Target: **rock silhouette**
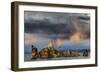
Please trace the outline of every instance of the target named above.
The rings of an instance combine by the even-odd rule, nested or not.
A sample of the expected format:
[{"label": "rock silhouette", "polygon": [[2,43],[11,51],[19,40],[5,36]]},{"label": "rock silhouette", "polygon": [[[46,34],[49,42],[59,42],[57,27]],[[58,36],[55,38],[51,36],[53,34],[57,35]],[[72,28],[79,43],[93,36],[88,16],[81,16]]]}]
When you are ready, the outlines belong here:
[{"label": "rock silhouette", "polygon": [[36,59],[38,56],[38,51],[36,47],[32,45],[32,59]]},{"label": "rock silhouette", "polygon": [[88,57],[89,56],[89,52],[90,51],[86,50],[82,52],[81,52],[74,50],[58,50],[52,47],[49,47],[43,48],[39,53],[36,47],[32,45],[32,59],[37,59],[38,58],[43,59],[47,59],[61,57],[80,57],[78,56],[84,57]]}]

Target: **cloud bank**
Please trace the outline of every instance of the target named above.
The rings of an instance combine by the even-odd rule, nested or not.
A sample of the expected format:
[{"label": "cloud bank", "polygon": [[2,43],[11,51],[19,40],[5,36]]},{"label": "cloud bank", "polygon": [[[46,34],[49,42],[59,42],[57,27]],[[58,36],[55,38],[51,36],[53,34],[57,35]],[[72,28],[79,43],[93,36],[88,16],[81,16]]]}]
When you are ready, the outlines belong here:
[{"label": "cloud bank", "polygon": [[67,34],[75,32],[91,32],[89,31],[90,29],[90,19],[89,14],[79,13],[62,13],[46,12],[38,12],[30,11],[26,11],[24,12],[25,18],[24,17],[25,27],[25,32],[28,33],[44,33],[51,34],[49,33],[56,34]]}]

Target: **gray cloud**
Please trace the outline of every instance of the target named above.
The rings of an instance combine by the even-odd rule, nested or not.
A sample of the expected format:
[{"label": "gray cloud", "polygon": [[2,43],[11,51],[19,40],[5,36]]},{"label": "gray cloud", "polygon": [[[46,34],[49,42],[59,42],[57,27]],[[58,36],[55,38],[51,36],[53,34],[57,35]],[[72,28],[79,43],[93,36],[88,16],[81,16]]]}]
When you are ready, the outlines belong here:
[{"label": "gray cloud", "polygon": [[81,13],[61,13],[49,12],[45,12],[29,11],[25,11],[24,14],[25,31],[25,33],[41,33],[49,35],[53,34],[60,35],[60,34],[64,35],[68,35],[75,32],[82,32],[89,33],[90,31],[90,19],[89,15],[90,16],[89,14]]}]

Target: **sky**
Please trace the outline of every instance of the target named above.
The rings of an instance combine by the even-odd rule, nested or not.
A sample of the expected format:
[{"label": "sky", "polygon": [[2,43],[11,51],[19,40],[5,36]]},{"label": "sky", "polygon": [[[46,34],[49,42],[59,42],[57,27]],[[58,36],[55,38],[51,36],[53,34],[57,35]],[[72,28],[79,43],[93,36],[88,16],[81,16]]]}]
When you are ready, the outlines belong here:
[{"label": "sky", "polygon": [[[90,17],[89,19],[89,14],[86,14],[82,13],[84,14],[80,13],[82,14],[78,13],[57,13],[51,12],[53,13],[49,12],[39,12],[29,11],[25,11],[25,19],[24,17],[25,23],[25,32],[29,32],[29,33],[33,32],[40,33],[38,32],[49,33],[51,32],[52,33],[57,33],[55,34],[59,33],[57,34],[63,33],[70,32],[68,33],[75,31],[73,32],[77,31],[81,31],[88,32],[89,30],[89,23]],[[84,26],[84,30],[83,28]],[[34,27],[34,31],[33,29]],[[52,32],[51,30],[52,28]],[[61,29],[62,28],[64,29]]]},{"label": "sky", "polygon": [[[62,40],[67,39],[67,40],[71,40],[79,38],[81,36],[86,38],[84,39],[88,39],[90,38],[89,33],[90,35],[90,14],[82,13],[68,13],[52,12],[47,12],[31,11],[25,11],[24,14],[24,29],[25,35],[24,33],[25,37],[25,44],[35,44],[39,41],[49,41],[51,39],[61,38]],[[71,37],[70,39],[68,38]],[[78,34],[78,37],[77,36]]]}]

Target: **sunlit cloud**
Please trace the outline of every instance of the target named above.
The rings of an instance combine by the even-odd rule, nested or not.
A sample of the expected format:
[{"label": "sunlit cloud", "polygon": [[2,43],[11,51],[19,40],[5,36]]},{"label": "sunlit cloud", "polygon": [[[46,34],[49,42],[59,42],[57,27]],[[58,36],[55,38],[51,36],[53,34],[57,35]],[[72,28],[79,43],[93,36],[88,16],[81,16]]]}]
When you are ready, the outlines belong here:
[{"label": "sunlit cloud", "polygon": [[79,42],[85,40],[83,39],[87,39],[87,35],[85,33],[79,32],[74,33],[73,35],[71,35],[69,40]]},{"label": "sunlit cloud", "polygon": [[25,44],[30,45],[36,45],[37,43],[41,43],[45,41],[49,41],[49,38],[45,38],[45,35],[43,34],[37,34],[33,33],[35,34],[25,33],[24,36]]},{"label": "sunlit cloud", "polygon": [[25,34],[25,44],[35,44],[38,40],[36,39],[39,39],[31,34]]}]

